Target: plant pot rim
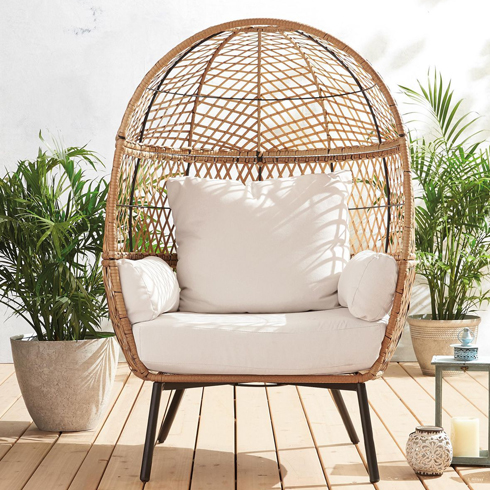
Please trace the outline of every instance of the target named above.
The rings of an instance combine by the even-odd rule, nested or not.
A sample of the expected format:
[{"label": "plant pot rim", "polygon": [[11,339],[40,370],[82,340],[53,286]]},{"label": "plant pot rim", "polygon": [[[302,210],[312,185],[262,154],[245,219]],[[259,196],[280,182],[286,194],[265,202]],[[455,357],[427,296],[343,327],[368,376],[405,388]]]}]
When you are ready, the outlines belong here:
[{"label": "plant pot rim", "polygon": [[[50,341],[41,341],[47,344],[78,343],[96,341],[114,339],[116,334],[111,335],[106,337],[84,339],[78,340],[72,340]],[[39,342],[36,334],[19,334],[10,337],[10,341],[20,341],[24,342],[29,341]],[[108,334],[113,332],[103,332]]]},{"label": "plant pot rim", "polygon": [[448,326],[448,324],[452,324],[455,326],[475,326],[479,325],[481,321],[481,317],[477,315],[465,315],[463,319],[447,320],[432,320],[432,314],[417,314],[415,315],[411,315],[407,318],[409,325],[414,324],[414,325],[418,324],[421,325],[429,323],[434,326],[439,325],[444,326]]}]

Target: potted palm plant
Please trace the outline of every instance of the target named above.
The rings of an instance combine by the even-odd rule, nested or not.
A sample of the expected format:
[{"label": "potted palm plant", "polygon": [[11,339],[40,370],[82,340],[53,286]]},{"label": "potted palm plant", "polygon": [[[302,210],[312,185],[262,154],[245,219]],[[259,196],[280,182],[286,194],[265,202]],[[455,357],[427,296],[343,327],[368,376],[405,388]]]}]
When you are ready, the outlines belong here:
[{"label": "potted palm plant", "polygon": [[480,318],[470,313],[489,300],[489,292],[482,287],[483,279],[489,274],[490,256],[490,169],[488,152],[476,138],[479,131],[474,131],[474,125],[478,118],[468,113],[461,114],[461,100],[454,101],[450,82],[446,85],[440,74],[429,74],[426,86],[420,83],[417,90],[401,87],[405,95],[422,110],[425,136],[419,137],[416,132],[410,132],[412,169],[416,187],[416,226],[415,235],[418,264],[416,272],[426,280],[430,297],[431,311],[426,314],[410,316],[408,320],[415,352],[423,373],[427,375],[435,375],[430,363],[433,355],[452,355],[451,343],[458,343],[457,336],[463,327],[470,327],[476,337]]},{"label": "potted palm plant", "polygon": [[31,336],[19,335],[11,339],[12,352],[18,381],[28,410],[37,426],[42,430],[69,431],[92,429],[105,409],[117,366],[117,347],[113,334],[100,332],[98,328],[102,319],[107,313],[100,263],[104,228],[104,211],[108,184],[103,180],[90,180],[85,175],[85,167],[94,168],[100,162],[96,155],[84,148],[73,147],[64,149],[57,144],[54,149],[40,150],[35,161],[19,161],[16,171],[8,172],[0,181],[0,301],[28,323],[35,332]]}]

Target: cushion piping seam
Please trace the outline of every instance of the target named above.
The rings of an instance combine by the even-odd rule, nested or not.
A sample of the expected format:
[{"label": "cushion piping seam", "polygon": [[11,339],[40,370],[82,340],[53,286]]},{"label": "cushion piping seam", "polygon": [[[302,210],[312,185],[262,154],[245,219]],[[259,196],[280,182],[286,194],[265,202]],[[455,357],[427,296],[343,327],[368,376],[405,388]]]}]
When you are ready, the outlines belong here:
[{"label": "cushion piping seam", "polygon": [[349,305],[349,312],[351,312],[350,308],[353,304],[355,301],[355,299],[359,289],[360,289],[360,285],[362,282],[366,273],[367,273],[367,270],[371,263],[375,258],[374,256],[373,256],[366,265],[362,274],[360,278],[351,301],[351,305]]}]

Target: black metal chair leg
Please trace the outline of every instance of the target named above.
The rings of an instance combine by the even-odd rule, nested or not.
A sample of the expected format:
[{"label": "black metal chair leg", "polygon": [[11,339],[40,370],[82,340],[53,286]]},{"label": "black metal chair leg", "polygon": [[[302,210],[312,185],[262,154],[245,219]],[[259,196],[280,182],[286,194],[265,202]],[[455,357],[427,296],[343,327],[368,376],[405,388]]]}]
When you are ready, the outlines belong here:
[{"label": "black metal chair leg", "polygon": [[361,418],[368,468],[371,483],[375,483],[379,481],[379,474],[373,434],[368,400],[366,387],[364,383],[359,383],[357,386],[357,392]]},{"label": "black metal chair leg", "polygon": [[157,439],[157,443],[163,443],[167,437],[179,407],[182,398],[185,390],[184,389],[175,390],[170,406],[162,422],[160,430]]},{"label": "black metal chair leg", "polygon": [[359,444],[359,439],[349,414],[341,393],[340,390],[335,389],[331,389],[332,396],[338,409],[345,427],[348,433],[350,439],[353,444]]},{"label": "black metal chair leg", "polygon": [[140,480],[143,482],[149,482],[150,477],[155,441],[156,428],[158,420],[158,416],[161,397],[163,387],[163,383],[158,382],[154,382],[152,390],[152,395],[150,405],[147,429],[140,475]]}]

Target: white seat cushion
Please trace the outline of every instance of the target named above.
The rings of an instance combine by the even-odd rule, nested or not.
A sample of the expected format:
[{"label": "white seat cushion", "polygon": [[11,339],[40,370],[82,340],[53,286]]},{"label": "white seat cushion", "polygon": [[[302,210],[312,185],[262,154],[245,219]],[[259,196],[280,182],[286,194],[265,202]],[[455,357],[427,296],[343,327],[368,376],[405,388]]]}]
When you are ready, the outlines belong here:
[{"label": "white seat cushion", "polygon": [[392,307],[398,275],[398,266],[395,259],[391,256],[383,253],[376,253],[370,250],[365,250],[354,256],[347,264],[340,277],[338,288],[338,297],[341,305],[348,308],[351,314],[358,318],[368,321],[377,321],[389,313]]},{"label": "white seat cushion", "polygon": [[164,314],[151,321],[139,323],[132,327],[140,360],[151,370],[177,374],[246,374],[259,375],[332,374],[349,373],[370,368],[378,356],[388,320],[372,323],[353,317],[345,307],[331,310],[281,314],[202,314],[179,312]]},{"label": "white seat cushion", "polygon": [[246,185],[230,180],[203,179],[191,177],[171,179],[167,182],[167,192],[175,225],[179,259],[177,267],[177,277],[181,288],[180,311],[204,313],[283,313],[334,308],[338,306],[337,291],[339,276],[350,255],[347,202],[350,194],[352,177],[349,170],[326,174],[312,174],[289,178],[250,182]]}]

